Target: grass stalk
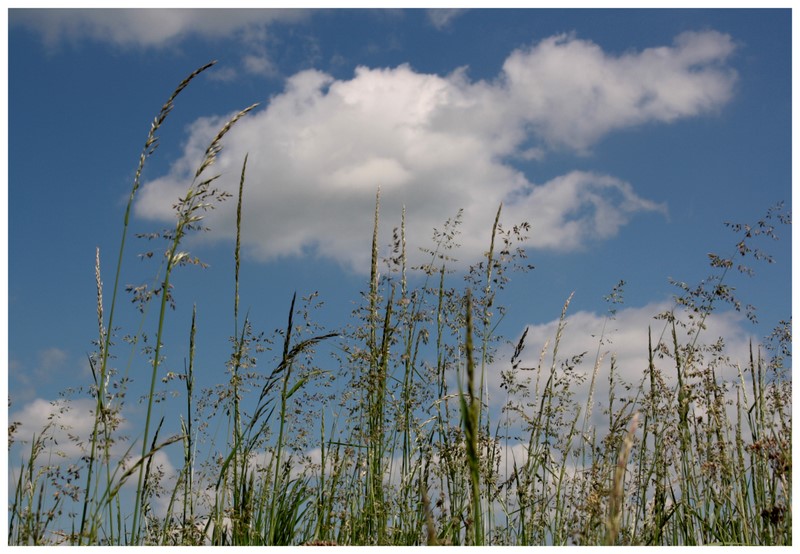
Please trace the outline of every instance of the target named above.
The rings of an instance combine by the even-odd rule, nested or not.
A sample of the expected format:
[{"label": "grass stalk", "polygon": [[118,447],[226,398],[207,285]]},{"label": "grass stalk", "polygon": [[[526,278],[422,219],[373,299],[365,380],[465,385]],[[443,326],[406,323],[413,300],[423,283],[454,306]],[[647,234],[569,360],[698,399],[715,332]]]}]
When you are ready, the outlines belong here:
[{"label": "grass stalk", "polygon": [[[195,174],[194,179],[184,198],[179,201],[176,227],[171,236],[171,243],[166,254],[167,259],[164,277],[160,287],[160,299],[158,321],[149,390],[147,400],[141,458],[146,457],[155,392],[155,388],[160,362],[163,335],[165,324],[166,307],[171,298],[171,283],[172,271],[179,265],[192,262],[187,253],[178,251],[181,242],[187,232],[203,218],[199,212],[209,209],[208,198],[218,193],[209,188],[216,176],[197,183],[197,180],[203,171],[212,165],[221,150],[221,140],[240,119],[258,105],[254,104],[235,115],[224,125],[211,142]],[[141,539],[140,519],[139,513],[144,501],[143,494],[147,475],[143,467],[139,474],[139,481],[136,494],[131,528],[133,544],[138,544]]]},{"label": "grass stalk", "polygon": [[481,547],[484,543],[484,535],[481,500],[479,434],[480,430],[480,397],[476,390],[473,338],[472,303],[471,291],[467,289],[465,300],[465,334],[464,353],[466,366],[467,388],[466,396],[461,390],[459,394],[465,442],[466,455],[470,478],[472,510],[471,512],[472,544]]}]

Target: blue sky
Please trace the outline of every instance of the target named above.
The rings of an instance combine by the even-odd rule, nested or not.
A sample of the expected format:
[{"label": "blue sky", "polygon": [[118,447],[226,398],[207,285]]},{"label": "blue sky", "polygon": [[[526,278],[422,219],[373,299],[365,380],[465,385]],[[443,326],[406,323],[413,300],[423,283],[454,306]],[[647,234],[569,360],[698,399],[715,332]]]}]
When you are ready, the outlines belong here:
[{"label": "blue sky", "polygon": [[[731,254],[739,238],[723,222],[756,222],[776,201],[791,204],[791,12],[787,10],[335,10],[283,11],[10,11],[8,34],[8,315],[8,385],[12,418],[33,418],[66,387],[89,384],[86,357],[97,329],[94,271],[95,248],[100,247],[104,283],[110,288],[125,205],[149,124],[178,82],[210,59],[219,62],[184,90],[160,133],[160,147],[147,163],[134,213],[135,233],[169,228],[172,204],[187,187],[202,150],[228,117],[253,103],[261,103],[226,136],[216,169],[221,187],[235,191],[245,154],[249,154],[243,217],[242,311],[248,309],[257,329],[282,327],[291,297],[318,291],[325,304],[314,316],[331,330],[351,322],[349,315],[367,282],[374,199],[381,186],[381,243],[384,254],[405,205],[409,252],[431,244],[431,232],[464,208],[457,271],[477,262],[488,248],[492,220],[501,201],[506,226],[526,221],[532,226],[526,248],[533,271],[514,276],[502,299],[509,308],[500,330],[513,341],[530,325],[531,353],[552,333],[564,301],[573,291],[571,330],[565,351],[593,351],[608,306],[602,297],[625,279],[625,303],[617,309],[615,350],[632,380],[641,369],[642,337],[655,314],[672,306],[671,278],[694,284],[709,274],[707,253]],[[182,369],[192,303],[197,301],[202,359],[222,376],[232,331],[234,199],[208,214],[211,231],[187,244],[210,268],[180,268],[176,280],[177,311],[168,314],[167,362]],[[721,311],[709,330],[732,337],[739,355],[750,336],[760,341],[779,320],[791,317],[791,243],[789,229],[782,227],[779,242],[763,243],[777,263],[757,265],[755,278],[730,277],[743,302],[757,305],[760,325],[751,325],[740,313]],[[124,285],[153,276],[156,265],[137,261],[135,254],[152,246],[132,239],[123,267]],[[119,324],[129,333],[141,320],[123,295]]]}]

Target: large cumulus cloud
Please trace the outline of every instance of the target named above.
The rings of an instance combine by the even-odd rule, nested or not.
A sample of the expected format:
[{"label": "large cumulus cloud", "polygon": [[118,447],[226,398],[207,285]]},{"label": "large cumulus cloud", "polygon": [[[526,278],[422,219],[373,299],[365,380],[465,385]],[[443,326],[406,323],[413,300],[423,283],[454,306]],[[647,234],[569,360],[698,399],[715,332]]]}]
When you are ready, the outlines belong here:
[{"label": "large cumulus cloud", "polygon": [[[671,45],[613,56],[596,44],[570,35],[554,36],[510,53],[495,80],[473,81],[464,67],[445,75],[423,74],[406,65],[390,68],[358,67],[350,80],[338,80],[323,72],[309,69],[289,77],[282,93],[240,122],[228,137],[216,170],[222,172],[221,184],[235,190],[243,157],[249,152],[243,240],[250,252],[265,261],[285,256],[321,255],[362,271],[368,262],[375,192],[380,186],[385,243],[406,206],[408,244],[425,245],[431,229],[464,208],[461,258],[471,262],[486,250],[491,224],[498,205],[503,202],[506,222],[529,221],[533,227],[527,247],[566,250],[580,248],[592,241],[614,237],[635,213],[666,211],[664,204],[639,196],[633,185],[613,176],[576,170],[538,183],[515,162],[542,158],[554,149],[582,154],[610,132],[648,123],[668,122],[717,110],[730,99],[737,75],[726,63],[734,48],[731,37],[712,31],[680,34]],[[172,218],[171,205],[185,190],[204,149],[228,116],[199,118],[191,127],[183,156],[174,162],[169,172],[144,185],[135,211],[142,217],[164,220]],[[232,237],[235,231],[231,205],[210,214],[208,222],[218,237]]]}]

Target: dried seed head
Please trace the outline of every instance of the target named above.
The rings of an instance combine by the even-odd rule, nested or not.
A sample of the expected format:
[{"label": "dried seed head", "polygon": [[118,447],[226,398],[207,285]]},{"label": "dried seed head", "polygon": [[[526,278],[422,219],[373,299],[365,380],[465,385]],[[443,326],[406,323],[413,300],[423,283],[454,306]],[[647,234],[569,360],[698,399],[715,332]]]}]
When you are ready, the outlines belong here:
[{"label": "dried seed head", "polygon": [[101,354],[105,343],[105,331],[103,323],[104,318],[103,307],[103,296],[102,283],[100,271],[100,258],[99,247],[96,247],[95,272],[97,295],[97,314],[99,333],[99,342],[101,350]]}]

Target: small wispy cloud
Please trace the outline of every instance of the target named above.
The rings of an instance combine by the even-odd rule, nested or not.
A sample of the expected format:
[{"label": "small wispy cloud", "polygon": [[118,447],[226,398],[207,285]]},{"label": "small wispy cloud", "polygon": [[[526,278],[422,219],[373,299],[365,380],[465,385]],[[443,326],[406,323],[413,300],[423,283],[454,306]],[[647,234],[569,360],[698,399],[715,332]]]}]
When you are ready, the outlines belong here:
[{"label": "small wispy cloud", "polygon": [[267,77],[272,77],[278,74],[278,71],[273,61],[268,56],[251,54],[243,57],[243,66],[248,73]]},{"label": "small wispy cloud", "polygon": [[459,8],[433,8],[427,10],[428,21],[437,29],[441,30],[449,27],[453,20],[460,16],[468,10]]},{"label": "small wispy cloud", "polygon": [[234,80],[239,77],[239,72],[235,68],[228,66],[230,67],[223,67],[215,69],[215,71],[208,72],[208,78],[215,81],[224,82],[229,82]]},{"label": "small wispy cloud", "polygon": [[44,371],[50,371],[59,369],[68,358],[68,354],[63,349],[52,347],[40,351],[38,355],[39,361],[39,368]]},{"label": "small wispy cloud", "polygon": [[41,349],[33,354],[32,359],[25,360],[10,358],[8,364],[8,378],[14,382],[14,395],[12,399],[15,403],[28,401],[36,397],[40,392],[41,387],[58,382],[63,382],[67,375],[76,376],[83,372],[80,368],[86,365],[84,359],[77,360],[65,350],[57,347],[52,346]]},{"label": "small wispy cloud", "polygon": [[305,10],[283,9],[164,9],[16,9],[10,14],[9,23],[28,27],[39,32],[47,45],[53,47],[62,42],[97,41],[128,47],[164,47],[176,40],[191,36],[210,38],[219,38],[247,32],[277,22],[295,22],[307,18],[311,13]]},{"label": "small wispy cloud", "polygon": [[[512,164],[520,158],[540,159],[554,149],[582,154],[611,132],[648,123],[669,122],[718,110],[730,99],[736,74],[726,63],[734,48],[730,36],[710,31],[679,35],[671,45],[618,55],[607,54],[597,44],[563,34],[511,52],[496,80],[472,82],[463,68],[444,76],[420,73],[405,64],[394,68],[357,68],[351,80],[340,80],[317,70],[302,71],[288,78],[283,92],[273,97],[266,107],[242,120],[227,137],[216,167],[222,174],[219,184],[235,191],[244,154],[249,153],[242,239],[251,254],[265,260],[288,256],[324,256],[363,272],[368,268],[375,191],[381,187],[382,235],[387,241],[405,205],[408,245],[429,245],[430,231],[463,208],[460,259],[469,264],[482,255],[497,207],[502,202],[505,223],[529,222],[533,229],[525,246],[561,250],[581,248],[593,241],[611,238],[637,213],[666,213],[664,204],[641,197],[630,183],[593,171],[573,171],[537,184]],[[135,209],[139,216],[164,220],[172,218],[171,207],[187,186],[190,175],[211,139],[227,118],[201,117],[191,127],[182,158],[175,161],[168,173],[144,185]],[[210,212],[207,221],[217,238],[235,237],[233,205]]]}]

